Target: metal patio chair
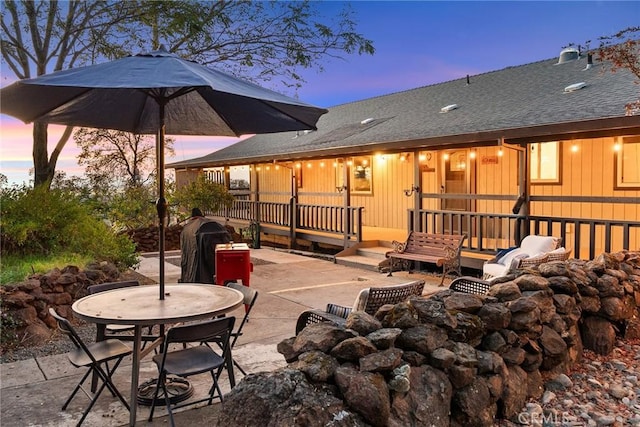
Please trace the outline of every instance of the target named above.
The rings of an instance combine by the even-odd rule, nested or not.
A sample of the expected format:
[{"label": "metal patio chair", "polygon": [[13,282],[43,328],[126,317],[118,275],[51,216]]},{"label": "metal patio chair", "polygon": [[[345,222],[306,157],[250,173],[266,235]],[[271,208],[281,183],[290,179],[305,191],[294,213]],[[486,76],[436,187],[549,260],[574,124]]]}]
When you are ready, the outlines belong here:
[{"label": "metal patio chair", "polygon": [[[215,397],[223,401],[223,396],[218,383],[219,376],[225,368],[229,371],[230,381],[233,387],[233,365],[230,340],[236,318],[231,316],[204,321],[185,324],[172,327],[167,331],[164,341],[162,353],[154,356],[153,361],[157,366],[159,375],[148,420],[152,420],[160,388],[163,391],[167,410],[169,414],[171,426],[175,425],[173,417],[173,410],[182,407],[206,401],[210,405]],[[186,401],[172,406],[170,396],[166,388],[167,376],[172,375],[184,378],[207,372],[211,373],[213,383],[207,397],[194,401]],[[172,351],[169,347],[173,344],[186,344],[195,342],[195,346]],[[218,354],[209,347],[208,343],[216,343],[221,345],[222,355]]]},{"label": "metal patio chair", "polygon": [[396,304],[405,300],[412,296],[421,296],[426,282],[421,280],[401,284],[382,287],[372,287],[361,290],[352,307],[348,307],[330,303],[327,306],[325,311],[314,309],[303,312],[298,318],[296,325],[296,335],[306,327],[311,324],[327,321],[339,326],[344,325],[349,314],[353,311],[364,311],[373,316],[379,308],[386,304]]},{"label": "metal patio chair", "polygon": [[[68,353],[68,358],[72,365],[79,368],[83,367],[87,368],[86,372],[71,394],[62,406],[62,410],[65,410],[78,391],[82,390],[91,400],[77,424],[77,427],[81,425],[99,397],[105,387],[109,389],[113,396],[117,397],[129,411],[129,405],[112,381],[112,376],[123,359],[132,353],[131,349],[118,339],[109,339],[89,344],[85,344],[68,320],[57,313],[54,308],[49,308],[50,315],[54,317],[60,331],[71,339],[76,348]],[[92,372],[101,380],[101,384],[93,395],[85,390],[82,385]],[[109,362],[114,362],[113,366],[109,367]]]}]

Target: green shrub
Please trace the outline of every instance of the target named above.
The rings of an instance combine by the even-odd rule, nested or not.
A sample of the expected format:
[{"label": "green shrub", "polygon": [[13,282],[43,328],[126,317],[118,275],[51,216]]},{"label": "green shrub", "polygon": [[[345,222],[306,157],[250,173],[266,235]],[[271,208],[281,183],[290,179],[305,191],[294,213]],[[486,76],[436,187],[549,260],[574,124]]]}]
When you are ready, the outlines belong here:
[{"label": "green shrub", "polygon": [[157,212],[155,203],[157,196],[155,196],[151,186],[138,185],[136,186],[129,186],[113,196],[110,205],[108,216],[113,223],[114,227],[119,230],[139,228],[157,224]]},{"label": "green shrub", "polygon": [[126,268],[136,264],[135,245],[126,236],[118,235],[90,210],[89,204],[84,202],[73,192],[63,189],[48,189],[44,185],[32,189],[25,186],[4,189],[0,193],[0,221],[1,239],[0,246],[3,254],[14,255],[40,255],[47,256],[52,254],[69,253],[82,254],[99,261],[105,260],[113,262],[120,268]]}]

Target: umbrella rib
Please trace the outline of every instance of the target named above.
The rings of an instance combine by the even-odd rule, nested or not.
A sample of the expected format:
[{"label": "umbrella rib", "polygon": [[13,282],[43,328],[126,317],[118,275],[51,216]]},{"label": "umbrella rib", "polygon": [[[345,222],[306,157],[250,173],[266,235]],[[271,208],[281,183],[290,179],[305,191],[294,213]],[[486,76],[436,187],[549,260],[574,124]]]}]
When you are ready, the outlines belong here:
[{"label": "umbrella rib", "polygon": [[139,89],[148,96],[155,100],[159,104],[163,103],[166,105],[167,102],[171,100],[185,95],[197,89],[192,86],[190,87],[182,87],[172,93],[168,96],[165,95],[166,91],[166,88],[155,89]]}]

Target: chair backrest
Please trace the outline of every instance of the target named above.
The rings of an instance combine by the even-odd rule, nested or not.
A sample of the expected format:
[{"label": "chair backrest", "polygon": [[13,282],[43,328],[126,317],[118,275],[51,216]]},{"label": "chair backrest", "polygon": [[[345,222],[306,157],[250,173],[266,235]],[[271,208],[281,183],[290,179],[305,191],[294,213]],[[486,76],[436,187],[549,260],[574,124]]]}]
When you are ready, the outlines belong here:
[{"label": "chair backrest", "polygon": [[238,338],[242,333],[243,326],[248,321],[249,315],[256,301],[258,296],[258,292],[254,289],[244,285],[232,282],[228,282],[225,286],[237,290],[243,294],[243,303],[245,306],[245,314],[237,329],[233,334],[233,339],[231,343],[231,347],[233,347]]},{"label": "chair backrest", "polygon": [[212,342],[220,343],[224,345],[228,343],[235,323],[235,317],[229,316],[203,321],[174,326],[168,330],[165,336],[165,353],[170,343],[178,343],[201,342],[201,343]]},{"label": "chair backrest", "polygon": [[123,288],[136,286],[140,286],[139,281],[135,280],[130,281],[112,282],[107,282],[99,284],[92,285],[86,288],[89,294],[93,294],[110,290]]},{"label": "chair backrest", "polygon": [[73,327],[69,321],[69,320],[61,316],[57,313],[53,307],[49,307],[49,313],[56,321],[60,332],[69,337],[77,349],[80,349],[90,357],[93,362],[97,362],[94,357],[89,350],[87,346]]},{"label": "chair backrest", "polygon": [[413,295],[418,296],[422,295],[425,282],[421,280],[397,285],[382,287],[374,287],[363,289],[358,296],[354,304],[353,310],[360,311],[364,311],[369,314],[374,315],[380,307],[386,304],[396,304],[404,301]]}]

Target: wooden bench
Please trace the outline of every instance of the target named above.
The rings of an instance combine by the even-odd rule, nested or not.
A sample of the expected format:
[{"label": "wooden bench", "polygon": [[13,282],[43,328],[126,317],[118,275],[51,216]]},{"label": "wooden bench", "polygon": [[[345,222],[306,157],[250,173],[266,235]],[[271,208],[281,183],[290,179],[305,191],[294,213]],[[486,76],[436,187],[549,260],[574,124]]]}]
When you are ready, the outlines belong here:
[{"label": "wooden bench", "polygon": [[385,256],[390,259],[390,268],[388,276],[392,276],[392,272],[396,264],[400,262],[403,267],[411,261],[435,263],[439,267],[443,267],[443,273],[440,285],[442,287],[446,274],[455,272],[459,277],[461,274],[460,266],[461,246],[467,235],[433,234],[412,231],[405,242],[392,241],[394,250],[386,253]]}]

